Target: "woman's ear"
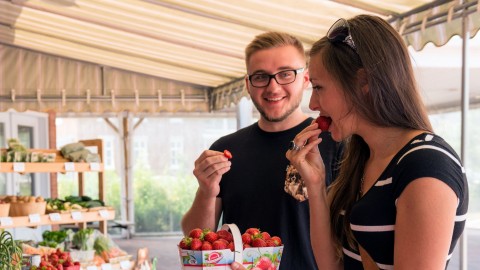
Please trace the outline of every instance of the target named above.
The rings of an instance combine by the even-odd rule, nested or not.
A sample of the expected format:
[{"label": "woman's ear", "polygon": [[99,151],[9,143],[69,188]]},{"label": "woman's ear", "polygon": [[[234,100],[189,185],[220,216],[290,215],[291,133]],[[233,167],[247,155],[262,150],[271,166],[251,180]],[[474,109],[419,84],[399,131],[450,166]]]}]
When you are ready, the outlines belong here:
[{"label": "woman's ear", "polygon": [[362,68],[357,71],[357,78],[359,85],[362,90],[363,94],[367,94],[369,90],[368,80],[367,75],[367,71],[366,73],[365,69]]}]

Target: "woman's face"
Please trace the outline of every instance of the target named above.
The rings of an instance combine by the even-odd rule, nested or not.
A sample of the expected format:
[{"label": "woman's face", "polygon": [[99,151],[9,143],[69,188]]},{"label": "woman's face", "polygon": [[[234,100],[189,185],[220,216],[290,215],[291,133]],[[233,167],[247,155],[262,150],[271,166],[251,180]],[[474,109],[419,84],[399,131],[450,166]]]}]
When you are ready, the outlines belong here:
[{"label": "woman's face", "polygon": [[326,70],[322,59],[322,53],[320,52],[312,57],[310,62],[309,69],[310,79],[312,86],[312,94],[310,99],[309,108],[314,111],[319,111],[322,116],[326,116],[331,118],[332,122],[329,128],[333,139],[336,141],[340,141],[354,133],[356,127],[355,122],[356,115],[346,99],[343,88],[341,86]]}]

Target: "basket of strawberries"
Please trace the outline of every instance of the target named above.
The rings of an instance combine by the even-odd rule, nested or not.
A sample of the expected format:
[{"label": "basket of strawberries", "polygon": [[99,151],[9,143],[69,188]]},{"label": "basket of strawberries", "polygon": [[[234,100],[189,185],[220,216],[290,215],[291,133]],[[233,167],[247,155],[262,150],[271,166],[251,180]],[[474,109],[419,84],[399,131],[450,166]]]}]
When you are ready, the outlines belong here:
[{"label": "basket of strawberries", "polygon": [[247,269],[264,270],[274,270],[279,269],[283,247],[280,237],[276,236],[272,236],[267,232],[263,232],[256,228],[249,228],[242,235],[236,224],[224,224],[221,229],[215,232],[209,229],[203,229],[197,228],[190,231],[180,242],[178,246],[182,269],[203,269],[216,270],[231,269],[230,264],[235,261],[243,264]]}]

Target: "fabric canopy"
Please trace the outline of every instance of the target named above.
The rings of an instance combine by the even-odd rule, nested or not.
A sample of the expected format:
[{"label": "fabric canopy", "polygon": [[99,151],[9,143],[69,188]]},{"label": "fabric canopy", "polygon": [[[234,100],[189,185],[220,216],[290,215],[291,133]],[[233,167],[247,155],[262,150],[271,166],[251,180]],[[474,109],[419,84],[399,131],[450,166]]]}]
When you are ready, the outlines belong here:
[{"label": "fabric canopy", "polygon": [[407,43],[417,50],[422,49],[426,43],[432,42],[438,46],[445,44],[452,36],[461,34],[461,16],[468,16],[471,37],[476,34],[480,25],[480,9],[477,1],[461,1],[395,0],[391,1],[361,0],[354,1],[338,0],[334,1],[206,0],[189,1],[183,0],[100,0],[0,0],[0,110],[11,108],[41,110],[53,109],[59,112],[103,112],[128,110],[136,113],[195,112],[218,110],[235,103],[245,94],[243,78],[245,70],[243,50],[254,36],[265,31],[285,31],[299,37],[307,49],[320,37],[324,35],[332,23],[340,17],[348,18],[361,13],[376,14],[388,20],[403,34]]}]

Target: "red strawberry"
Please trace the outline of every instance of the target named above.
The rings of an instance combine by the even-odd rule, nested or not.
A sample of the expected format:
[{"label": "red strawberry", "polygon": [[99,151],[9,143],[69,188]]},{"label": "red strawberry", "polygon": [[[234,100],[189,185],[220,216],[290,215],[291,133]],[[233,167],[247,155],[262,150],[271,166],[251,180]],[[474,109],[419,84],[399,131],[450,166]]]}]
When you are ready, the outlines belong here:
[{"label": "red strawberry", "polygon": [[201,247],[201,250],[212,250],[213,248],[211,243],[207,241],[204,241]]},{"label": "red strawberry", "polygon": [[199,228],[194,228],[196,229],[192,229],[189,233],[189,236],[193,238],[201,239],[203,236],[203,230]]},{"label": "red strawberry", "polygon": [[249,244],[245,244],[244,242],[243,247],[243,249],[250,248],[251,248],[251,245]]},{"label": "red strawberry", "polygon": [[229,242],[233,241],[233,235],[229,232],[226,230],[220,230],[216,232],[218,233],[217,234],[220,239],[224,239],[228,241]]},{"label": "red strawberry", "polygon": [[319,116],[316,120],[317,123],[319,128],[323,131],[328,131],[328,129],[332,121],[333,120],[329,117],[323,116]]},{"label": "red strawberry", "polygon": [[234,242],[230,242],[227,247],[229,249],[232,251],[236,251],[235,250]]},{"label": "red strawberry", "polygon": [[265,241],[263,239],[259,238],[254,238],[256,239],[253,239],[252,243],[252,247],[266,247],[267,245]]},{"label": "red strawberry", "polygon": [[193,238],[191,242],[190,249],[193,250],[201,250],[202,246],[203,245],[202,240],[201,240],[197,238]]},{"label": "red strawberry", "polygon": [[271,238],[270,234],[267,232],[261,232],[261,235],[263,240],[267,240]]},{"label": "red strawberry", "polygon": [[249,234],[253,236],[251,237],[256,237],[260,234],[260,230],[257,228],[250,228],[246,230],[246,233],[250,233]]},{"label": "red strawberry", "polygon": [[252,240],[252,238],[251,234],[247,233],[243,233],[245,234],[242,234],[241,239],[242,237],[242,242],[245,244],[250,244]]},{"label": "red strawberry", "polygon": [[275,242],[276,246],[280,246],[282,245],[282,241],[280,237],[276,236],[274,236],[270,238],[271,240]]},{"label": "red strawberry", "polygon": [[204,240],[208,241],[208,242],[212,243],[218,239],[218,237],[217,233],[211,231],[207,233],[204,236]]},{"label": "red strawberry", "polygon": [[184,237],[179,243],[179,247],[182,249],[190,249],[190,247],[192,239],[191,237]]},{"label": "red strawberry", "polygon": [[266,239],[268,240],[265,240],[267,247],[273,247],[277,246],[275,241],[271,239]]},{"label": "red strawberry", "polygon": [[224,150],[224,152],[223,152],[225,157],[229,159],[233,159],[231,158],[233,157],[230,151],[228,150]]},{"label": "red strawberry", "polygon": [[212,245],[212,246],[214,250],[218,250],[227,249],[228,243],[226,243],[223,241],[222,240],[224,239],[220,239],[218,240],[213,242]]}]

